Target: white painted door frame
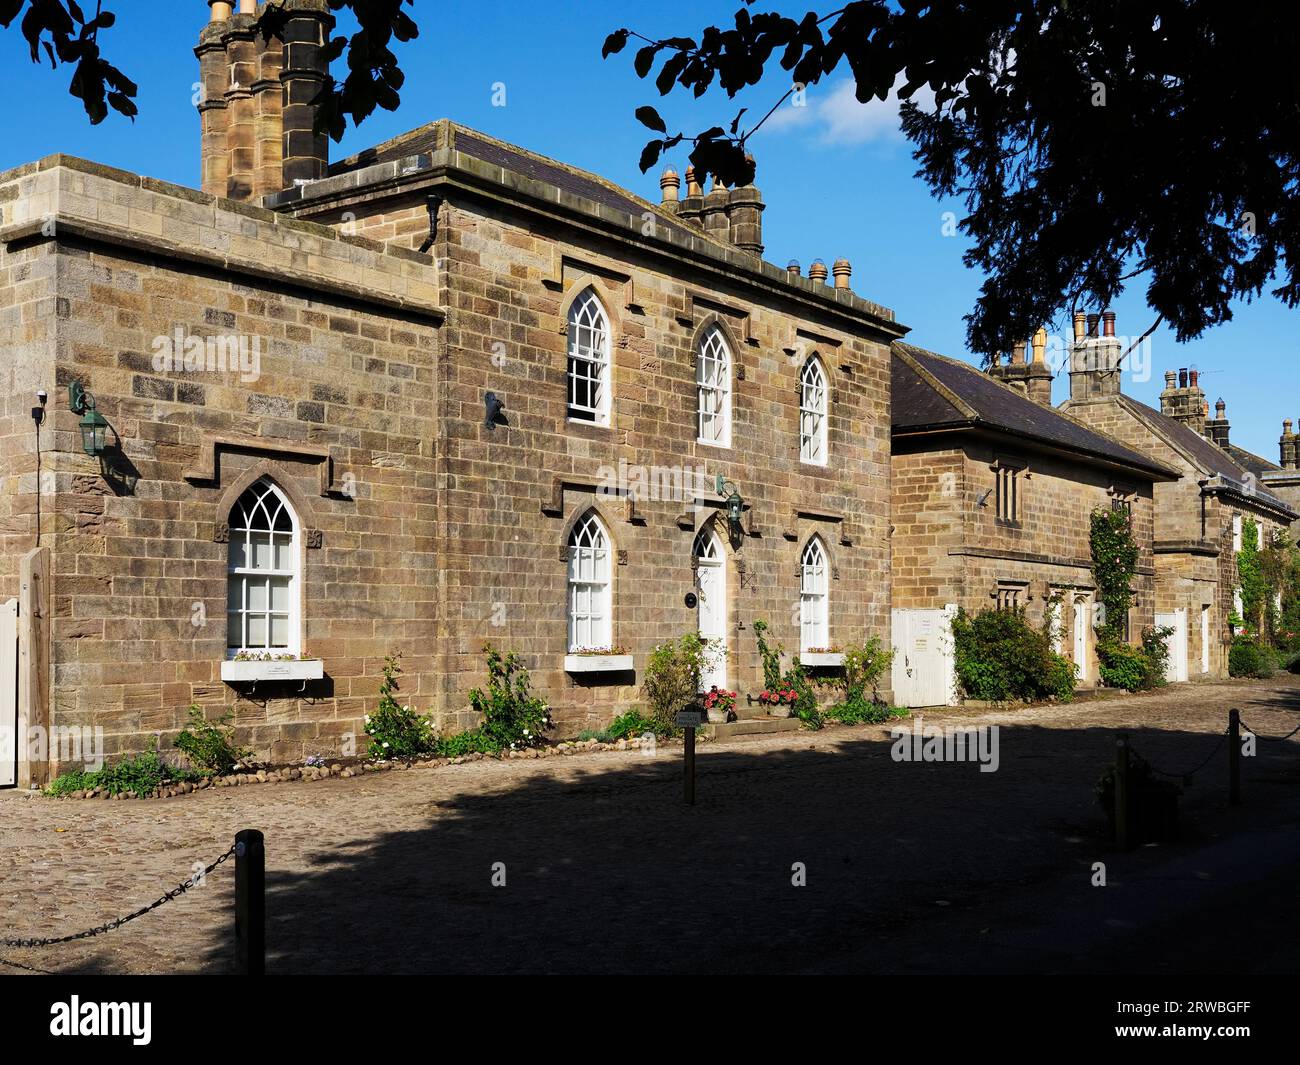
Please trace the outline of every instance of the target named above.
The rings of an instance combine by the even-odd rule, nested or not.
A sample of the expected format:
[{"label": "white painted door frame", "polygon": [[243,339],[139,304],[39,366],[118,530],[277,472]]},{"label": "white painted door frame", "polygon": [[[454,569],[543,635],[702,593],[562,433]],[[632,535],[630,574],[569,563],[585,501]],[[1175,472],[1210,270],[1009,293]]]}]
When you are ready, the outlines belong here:
[{"label": "white painted door frame", "polygon": [[21,743],[26,742],[18,735],[19,715],[19,678],[18,625],[19,601],[15,598],[0,604],[0,787],[12,787],[17,785],[18,757]]},{"label": "white painted door frame", "polygon": [[699,533],[692,548],[695,554],[697,597],[697,624],[701,637],[706,640],[705,664],[701,674],[701,691],[706,692],[714,685],[725,689],[727,685],[728,617],[726,555],[720,538],[715,530],[708,528]]}]

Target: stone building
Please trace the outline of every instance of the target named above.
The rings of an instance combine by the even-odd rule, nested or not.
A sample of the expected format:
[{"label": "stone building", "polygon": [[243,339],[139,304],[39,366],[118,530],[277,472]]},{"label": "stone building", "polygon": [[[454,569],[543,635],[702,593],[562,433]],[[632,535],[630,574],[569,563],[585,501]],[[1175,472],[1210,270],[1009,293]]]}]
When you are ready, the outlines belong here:
[{"label": "stone building", "polygon": [[1243,524],[1248,516],[1256,521],[1261,544],[1296,520],[1298,514],[1227,448],[1214,442],[1216,432],[1227,445],[1227,418],[1207,419],[1208,406],[1195,371],[1167,372],[1158,411],[1121,392],[1123,347],[1115,334],[1115,316],[1109,312],[1101,316],[1076,315],[1070,355],[1070,398],[1061,408],[1072,417],[1179,472],[1179,479],[1154,485],[1155,608],[1159,621],[1173,628],[1171,676],[1176,679],[1226,675],[1233,616],[1241,610],[1235,552],[1240,549]]},{"label": "stone building", "polygon": [[1051,408],[1051,373],[1044,358],[1045,335],[1039,332],[1030,363],[1019,348],[1010,362],[996,364],[987,372],[900,341],[892,346],[892,567],[895,696],[912,705],[942,704],[953,700],[951,652],[947,620],[959,606],[972,614],[990,608],[1022,608],[1033,625],[1052,624],[1057,651],[1074,661],[1081,689],[1099,682],[1095,650],[1096,594],[1089,534],[1091,513],[1096,509],[1121,507],[1131,512],[1134,537],[1140,549],[1134,604],[1127,620],[1133,639],[1154,623],[1153,490],[1178,476],[1170,467]]},{"label": "stone building", "polygon": [[[325,0],[294,0],[284,47],[254,38],[252,5],[214,2],[197,50],[202,73],[202,192],[58,155],[0,174],[0,383],[0,603],[15,616],[18,702],[8,710],[20,729],[102,727],[109,756],[176,733],[193,702],[213,716],[231,707],[241,741],[278,760],[341,749],[375,703],[384,655],[401,654],[403,699],[433,712],[446,731],[471,725],[466,691],[484,682],[483,643],[521,653],[563,736],[601,725],[634,701],[651,648],[698,626],[721,650],[708,679],[747,692],[761,683],[752,623],[765,618],[786,649],[832,665],[837,646],[889,632],[889,344],[905,332],[891,312],[851,292],[849,263],[780,269],[762,260],[762,199],[757,187],[705,190],[667,170],[657,205],[584,172],[443,120],[333,166],[310,113],[331,20]],[[18,780],[42,780],[60,756],[25,761],[19,744]]]}]

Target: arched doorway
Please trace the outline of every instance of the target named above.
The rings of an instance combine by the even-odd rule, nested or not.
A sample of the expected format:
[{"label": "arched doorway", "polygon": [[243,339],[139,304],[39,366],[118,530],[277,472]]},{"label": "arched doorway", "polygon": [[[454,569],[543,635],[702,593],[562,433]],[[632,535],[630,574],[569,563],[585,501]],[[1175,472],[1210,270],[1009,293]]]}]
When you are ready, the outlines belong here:
[{"label": "arched doorway", "polygon": [[697,597],[697,626],[701,637],[706,641],[705,666],[701,673],[701,691],[707,691],[714,685],[725,689],[727,685],[727,610],[726,557],[721,539],[712,527],[706,527],[697,534],[692,548],[696,575]]}]

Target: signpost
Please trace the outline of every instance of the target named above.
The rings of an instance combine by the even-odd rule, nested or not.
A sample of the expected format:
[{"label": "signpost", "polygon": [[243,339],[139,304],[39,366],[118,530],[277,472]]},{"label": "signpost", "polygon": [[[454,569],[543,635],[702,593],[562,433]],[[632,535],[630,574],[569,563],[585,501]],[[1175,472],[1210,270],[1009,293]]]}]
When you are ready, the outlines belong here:
[{"label": "signpost", "polygon": [[684,798],[687,805],[695,805],[695,729],[704,723],[705,717],[703,712],[696,710],[678,712],[674,724],[684,729],[684,752],[685,758],[684,771]]}]

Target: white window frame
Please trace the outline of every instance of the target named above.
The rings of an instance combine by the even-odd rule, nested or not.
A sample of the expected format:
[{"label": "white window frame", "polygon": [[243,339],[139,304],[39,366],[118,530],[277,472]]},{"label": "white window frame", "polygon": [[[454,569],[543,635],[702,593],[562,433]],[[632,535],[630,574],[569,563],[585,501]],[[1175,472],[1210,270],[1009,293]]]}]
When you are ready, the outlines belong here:
[{"label": "white window frame", "polygon": [[[297,656],[302,654],[302,621],[301,617],[303,554],[302,528],[298,514],[286,495],[273,480],[264,477],[255,482],[238,497],[229,514],[227,556],[227,659],[234,659],[239,653],[256,652]],[[287,535],[274,527],[281,508],[290,520],[288,556],[290,568],[259,567],[247,564],[255,560],[252,551],[253,534],[265,532],[268,536],[268,553],[274,562],[277,538]],[[266,630],[266,643],[248,644],[248,617],[263,614]],[[271,610],[271,584],[273,580],[287,582],[287,611]],[[257,581],[265,581],[266,608],[258,611],[249,610],[250,590]],[[287,627],[287,642],[283,645],[271,644],[273,617],[284,617]],[[233,617],[239,617],[240,646],[231,643],[230,627]],[[231,602],[231,579],[238,581],[239,601],[237,605]],[[255,494],[252,521],[244,501]],[[244,565],[236,565],[236,551],[242,543]],[[266,528],[253,523],[260,515],[266,516]],[[279,504],[274,513],[269,508],[274,504]]]},{"label": "white window frame", "polygon": [[[594,289],[588,286],[572,301],[567,314],[566,404],[568,421],[607,426],[610,420],[612,377],[609,317]],[[587,382],[595,393],[594,402],[578,402],[580,381],[586,390]]]},{"label": "white window frame", "polygon": [[830,646],[829,627],[829,557],[820,537],[812,536],[802,551],[800,561],[800,642],[801,652],[806,652],[811,648],[825,648]]},{"label": "white window frame", "polygon": [[811,465],[826,466],[828,459],[829,379],[819,356],[812,355],[805,362],[800,372],[799,403],[800,461]]},{"label": "white window frame", "polygon": [[697,412],[697,441],[712,446],[727,448],[731,446],[732,424],[732,353],[721,329],[714,325],[702,335],[696,354]]},{"label": "white window frame", "polygon": [[568,540],[567,616],[568,620],[568,648],[570,652],[611,647],[613,643],[612,604],[612,542],[605,525],[594,511],[589,511],[574,525]]},{"label": "white window frame", "polygon": [[1243,531],[1242,516],[1239,514],[1233,514],[1232,520],[1233,553],[1238,553],[1242,550],[1243,544]]}]

